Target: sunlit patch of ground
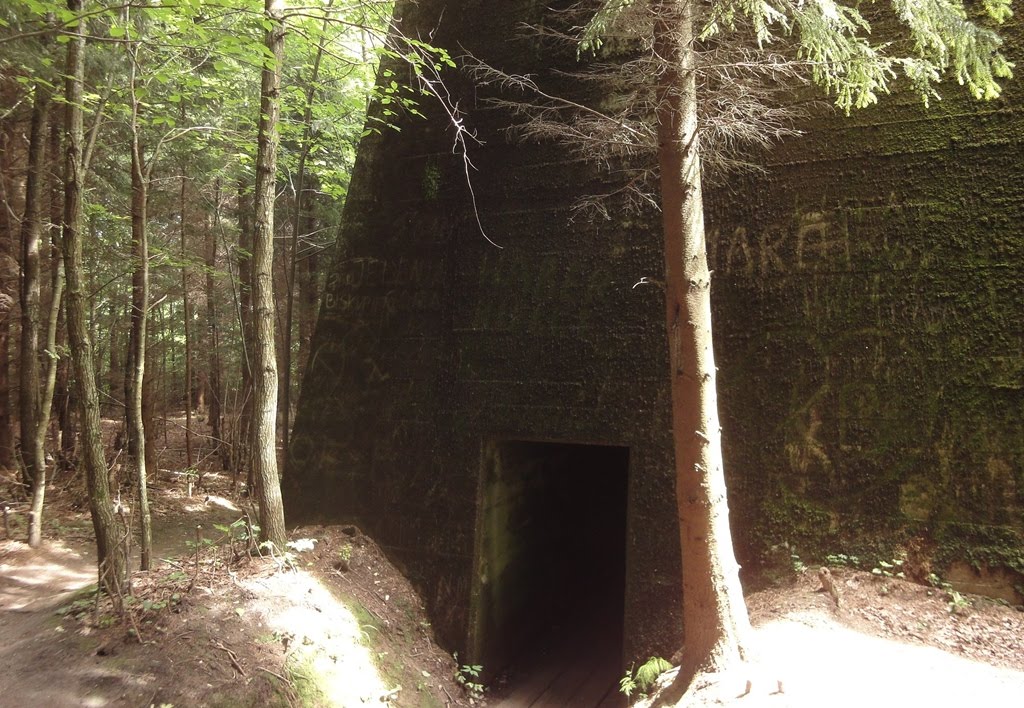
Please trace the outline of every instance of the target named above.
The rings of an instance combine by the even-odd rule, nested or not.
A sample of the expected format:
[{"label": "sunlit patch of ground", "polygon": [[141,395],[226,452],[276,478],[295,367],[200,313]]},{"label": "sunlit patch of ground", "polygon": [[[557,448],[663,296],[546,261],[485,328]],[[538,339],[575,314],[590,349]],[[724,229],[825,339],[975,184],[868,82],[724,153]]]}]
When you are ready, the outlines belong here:
[{"label": "sunlit patch of ground", "polygon": [[42,605],[55,603],[63,593],[73,592],[83,586],[96,581],[96,572],[91,560],[57,542],[47,542],[39,549],[31,549],[25,544],[13,541],[0,542],[0,610],[11,611],[31,611]]},{"label": "sunlit patch of ground", "polygon": [[841,596],[840,607],[834,606],[828,595],[820,592],[814,575],[798,576],[791,585],[755,593],[747,598],[754,627],[753,661],[719,676],[698,678],[679,706],[711,706],[821,708],[880,706],[951,708],[1024,705],[1024,612],[975,596],[955,607],[941,591],[895,579],[879,579],[868,573],[839,569],[834,570]]},{"label": "sunlit patch of ground", "polygon": [[379,705],[396,687],[387,685],[378,672],[373,654],[367,646],[367,633],[376,631],[374,627],[361,625],[356,616],[316,579],[304,571],[298,570],[244,581],[242,587],[251,591],[256,599],[249,604],[247,611],[256,614],[248,620],[255,621],[271,635],[271,639],[282,642],[285,647],[285,665],[300,694],[315,698],[319,704],[339,706]]},{"label": "sunlit patch of ground", "polygon": [[[719,706],[791,708],[836,708],[872,706],[927,706],[933,708],[976,706],[1019,706],[1024,695],[1024,672],[1001,668],[959,657],[938,649],[870,636],[839,625],[824,615],[813,617],[796,614],[772,622],[755,630],[757,655],[753,664],[714,678],[714,682],[699,679],[678,706]],[[746,694],[746,681],[751,680],[751,693]]]}]

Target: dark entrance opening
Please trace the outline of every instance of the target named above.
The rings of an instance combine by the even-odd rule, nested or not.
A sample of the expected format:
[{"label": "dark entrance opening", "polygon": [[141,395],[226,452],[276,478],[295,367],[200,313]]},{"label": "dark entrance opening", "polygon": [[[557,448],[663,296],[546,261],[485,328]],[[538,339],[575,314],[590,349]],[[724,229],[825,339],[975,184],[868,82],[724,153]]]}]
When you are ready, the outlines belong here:
[{"label": "dark entrance opening", "polygon": [[509,705],[612,705],[618,702],[615,682],[620,673],[624,609],[629,451],[626,447],[501,440],[484,444],[477,555],[478,563],[474,649],[491,681],[506,679],[504,693]]}]

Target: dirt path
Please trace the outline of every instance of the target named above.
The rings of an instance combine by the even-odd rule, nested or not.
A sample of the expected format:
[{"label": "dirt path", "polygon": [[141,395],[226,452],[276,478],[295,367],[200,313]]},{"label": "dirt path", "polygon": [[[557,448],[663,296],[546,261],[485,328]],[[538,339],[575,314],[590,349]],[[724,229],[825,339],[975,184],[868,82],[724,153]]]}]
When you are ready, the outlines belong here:
[{"label": "dirt path", "polygon": [[[64,623],[58,612],[75,602],[75,594],[96,584],[95,550],[86,512],[57,503],[52,511],[47,537],[60,532],[69,542],[48,539],[38,550],[16,541],[0,541],[0,678],[0,708],[31,706],[59,708],[66,706],[148,705],[153,693],[154,676],[141,675],[115,655],[120,651],[102,632],[92,631],[88,624]],[[196,526],[202,526],[201,538],[211,539],[220,534],[215,525],[228,525],[243,513],[230,499],[205,493],[189,496],[167,484],[154,495],[153,516],[155,568],[167,567],[164,558],[187,556],[196,535]],[[138,569],[138,545],[133,549],[132,568]],[[74,611],[86,611],[89,602],[84,598]]]},{"label": "dirt path", "polygon": [[51,641],[61,628],[54,610],[70,601],[75,592],[95,582],[95,560],[85,551],[74,551],[57,542],[45,544],[42,548],[34,550],[23,544],[8,541],[0,545],[0,640],[0,676],[4,676],[4,687],[0,697],[0,706],[80,706],[103,685],[105,678],[102,673],[89,670],[69,674],[63,671],[49,671],[50,680],[39,681],[39,672],[60,665],[66,658],[63,643]]}]

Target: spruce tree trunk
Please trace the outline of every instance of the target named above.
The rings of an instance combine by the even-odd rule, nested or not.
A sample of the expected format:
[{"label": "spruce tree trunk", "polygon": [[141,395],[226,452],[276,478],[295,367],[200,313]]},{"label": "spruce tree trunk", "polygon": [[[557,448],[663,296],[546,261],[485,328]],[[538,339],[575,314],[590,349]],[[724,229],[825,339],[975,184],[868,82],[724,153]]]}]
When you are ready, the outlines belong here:
[{"label": "spruce tree trunk", "polygon": [[672,413],[683,580],[684,657],[676,686],[685,687],[699,671],[712,672],[744,659],[750,630],[730,534],[718,414],[711,323],[710,278],[706,253],[697,126],[697,97],[692,47],[694,22],[692,3],[687,0],[666,0],[657,4],[656,54],[667,64],[659,86],[658,128],[666,276],[666,322],[670,353]]},{"label": "spruce tree trunk", "polygon": [[37,83],[31,120],[25,206],[22,229],[21,328],[20,365],[20,427],[23,463],[31,486],[31,508],[29,516],[28,544],[37,548],[42,542],[42,518],[46,480],[44,437],[39,435],[40,413],[39,321],[40,317],[40,245],[42,238],[44,194],[44,176],[47,140],[46,130],[50,101],[49,91]]},{"label": "spruce tree trunk", "polygon": [[[65,127],[65,199],[63,235],[67,300],[66,307],[69,341],[75,376],[82,432],[82,462],[85,469],[90,508],[96,540],[100,587],[111,597],[116,609],[120,611],[126,583],[126,563],[123,551],[124,533],[115,516],[109,489],[108,474],[102,444],[98,396],[96,385],[91,342],[88,331],[82,261],[84,220],[82,194],[84,176],[82,103],[84,78],[85,21],[81,20],[78,25],[68,30],[69,41],[67,45]],[[83,0],[68,0],[68,9],[77,15],[81,15]]]},{"label": "spruce tree trunk", "polygon": [[276,449],[276,423],[278,396],[278,379],[275,346],[273,281],[274,213],[277,155],[279,140],[278,132],[280,81],[284,45],[283,0],[265,0],[265,13],[270,23],[266,36],[266,46],[274,59],[270,66],[264,65],[262,76],[255,198],[255,226],[253,256],[253,300],[254,340],[253,363],[254,417],[252,463],[260,514],[260,540],[270,542],[278,548],[284,548],[286,537]]}]

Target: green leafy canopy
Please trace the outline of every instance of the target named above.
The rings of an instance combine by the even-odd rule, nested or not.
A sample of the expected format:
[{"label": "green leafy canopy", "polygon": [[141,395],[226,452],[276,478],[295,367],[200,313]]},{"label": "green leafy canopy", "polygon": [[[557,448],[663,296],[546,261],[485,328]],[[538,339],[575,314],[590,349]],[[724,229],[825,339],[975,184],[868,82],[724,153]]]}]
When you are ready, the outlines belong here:
[{"label": "green leafy canopy", "polygon": [[[903,75],[926,102],[938,96],[933,85],[951,75],[977,99],[994,99],[1000,95],[1000,80],[1012,78],[1013,64],[1001,53],[1002,39],[994,28],[1012,17],[1011,0],[982,0],[977,22],[961,0],[892,0],[890,10],[875,14],[891,20],[892,41],[879,41],[872,35],[873,26],[860,8],[875,5],[857,2],[846,4],[832,0],[718,0],[712,4],[701,33],[702,41],[724,32],[749,31],[760,47],[785,40],[795,46],[797,58],[807,64],[812,80],[834,96],[837,106],[846,111],[875,104],[881,94],[890,93],[893,80]],[[605,0],[580,35],[580,51],[596,51],[611,32],[630,30],[619,23],[627,8],[656,5],[655,0]],[[673,2],[661,2],[661,7],[671,6]]]}]

